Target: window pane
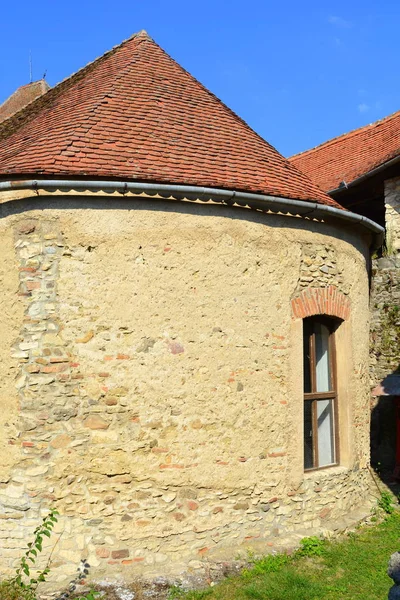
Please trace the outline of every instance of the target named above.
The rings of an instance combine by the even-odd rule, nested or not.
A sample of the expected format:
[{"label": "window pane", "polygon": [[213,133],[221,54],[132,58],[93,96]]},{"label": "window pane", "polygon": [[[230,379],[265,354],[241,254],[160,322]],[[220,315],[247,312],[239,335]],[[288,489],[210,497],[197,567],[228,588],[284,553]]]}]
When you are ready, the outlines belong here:
[{"label": "window pane", "polygon": [[325,392],[331,390],[331,380],[329,354],[329,337],[330,333],[328,328],[324,324],[318,323],[314,323],[316,353],[316,392]]},{"label": "window pane", "polygon": [[318,458],[319,466],[323,466],[331,464],[335,462],[334,436],[333,435],[334,428],[333,417],[333,401],[328,399],[326,400],[317,400],[318,444]]},{"label": "window pane", "polygon": [[307,400],[304,404],[304,468],[309,469],[314,467],[313,450],[312,422],[312,402]]},{"label": "window pane", "polygon": [[312,332],[312,325],[309,321],[304,321],[303,332],[303,360],[304,382],[304,393],[309,393],[312,391],[311,384],[311,377],[310,346],[310,339]]}]

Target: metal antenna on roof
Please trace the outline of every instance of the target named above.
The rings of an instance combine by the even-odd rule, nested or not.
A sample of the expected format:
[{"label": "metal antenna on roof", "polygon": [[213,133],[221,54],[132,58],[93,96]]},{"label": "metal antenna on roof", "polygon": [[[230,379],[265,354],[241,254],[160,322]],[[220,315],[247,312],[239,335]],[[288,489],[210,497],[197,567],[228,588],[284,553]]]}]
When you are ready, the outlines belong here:
[{"label": "metal antenna on roof", "polygon": [[32,54],[30,49],[29,52],[29,58],[30,74],[30,83],[32,83]]}]

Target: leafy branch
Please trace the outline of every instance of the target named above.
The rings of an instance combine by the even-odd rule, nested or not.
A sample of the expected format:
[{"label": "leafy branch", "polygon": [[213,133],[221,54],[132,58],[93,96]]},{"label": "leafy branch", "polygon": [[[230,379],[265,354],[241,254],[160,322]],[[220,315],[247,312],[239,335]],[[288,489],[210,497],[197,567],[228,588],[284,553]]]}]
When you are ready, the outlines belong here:
[{"label": "leafy branch", "polygon": [[[31,577],[31,568],[36,562],[38,554],[42,552],[43,539],[46,537],[50,538],[54,526],[57,522],[58,511],[53,508],[48,515],[44,517],[41,524],[33,531],[34,538],[33,542],[28,543],[28,549],[22,557],[19,566],[16,570],[15,577],[12,578],[11,582],[25,590],[29,590],[33,596],[39,583],[45,582],[50,570],[49,564],[41,571],[35,577]],[[28,582],[24,581],[23,575],[29,578]],[[29,561],[32,563],[30,566]]]}]

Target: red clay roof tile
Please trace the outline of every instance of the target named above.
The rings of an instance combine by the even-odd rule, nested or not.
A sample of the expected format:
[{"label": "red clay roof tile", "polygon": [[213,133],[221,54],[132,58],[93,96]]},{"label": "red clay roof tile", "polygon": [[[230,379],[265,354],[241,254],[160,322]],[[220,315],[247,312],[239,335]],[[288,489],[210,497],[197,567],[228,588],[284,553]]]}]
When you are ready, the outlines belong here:
[{"label": "red clay roof tile", "polygon": [[18,113],[0,124],[0,176],[33,175],[76,177],[101,177],[224,188],[316,202],[342,208],[257,134],[242,120],[171,58],[144,32],[140,32],[56,86]]},{"label": "red clay roof tile", "polygon": [[384,119],[330,140],[314,148],[293,156],[289,159],[291,163],[306,174],[326,192],[336,190],[343,181],[348,185],[362,175],[367,173],[375,168],[396,157],[400,154],[400,111],[389,116]]}]

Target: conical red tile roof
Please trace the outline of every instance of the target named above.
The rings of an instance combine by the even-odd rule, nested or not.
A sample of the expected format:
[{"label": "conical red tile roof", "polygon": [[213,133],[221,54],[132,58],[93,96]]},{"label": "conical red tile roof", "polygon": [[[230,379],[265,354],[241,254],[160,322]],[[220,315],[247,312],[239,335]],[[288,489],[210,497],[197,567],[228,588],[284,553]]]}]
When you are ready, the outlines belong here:
[{"label": "conical red tile roof", "polygon": [[107,178],[222,188],[317,202],[341,208],[335,201],[331,199],[258,135],[244,122],[162,50],[145,32],[140,32],[56,86],[18,113],[0,124],[0,177],[22,175]]}]

